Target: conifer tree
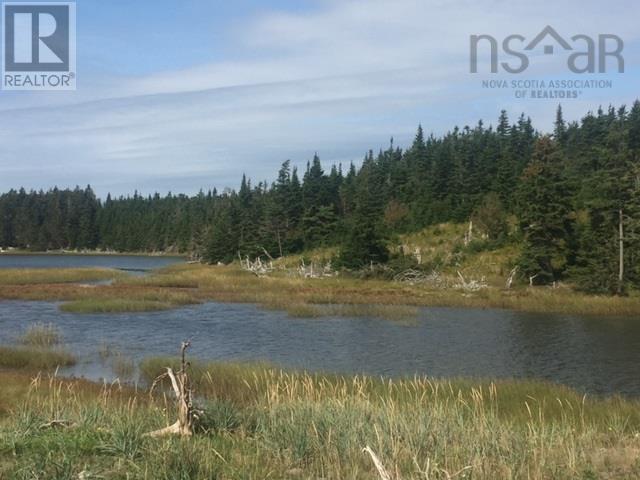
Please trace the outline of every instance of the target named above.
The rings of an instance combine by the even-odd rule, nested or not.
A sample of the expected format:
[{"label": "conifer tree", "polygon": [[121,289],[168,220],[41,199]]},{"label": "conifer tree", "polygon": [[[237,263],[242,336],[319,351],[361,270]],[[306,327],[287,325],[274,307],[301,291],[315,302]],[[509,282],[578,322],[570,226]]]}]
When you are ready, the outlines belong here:
[{"label": "conifer tree", "polygon": [[536,144],[532,160],[523,175],[520,186],[519,195],[521,228],[524,233],[524,242],[523,249],[519,262],[523,272],[538,284],[548,284],[562,278],[571,260],[571,245],[572,225],[569,193],[562,169],[562,157],[554,141],[548,137],[543,137]]}]

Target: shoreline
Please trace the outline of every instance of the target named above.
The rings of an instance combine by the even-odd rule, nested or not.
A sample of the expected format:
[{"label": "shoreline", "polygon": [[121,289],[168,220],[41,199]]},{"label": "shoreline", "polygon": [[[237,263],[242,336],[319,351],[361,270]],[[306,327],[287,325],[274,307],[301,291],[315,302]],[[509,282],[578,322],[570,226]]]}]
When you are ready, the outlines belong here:
[{"label": "shoreline", "polygon": [[0,250],[0,256],[4,255],[9,256],[13,255],[18,256],[93,256],[136,257],[161,257],[184,258],[189,258],[188,254],[164,252],[151,253],[149,252],[122,252],[100,251],[68,251],[64,250],[48,251],[38,251],[12,250]]}]

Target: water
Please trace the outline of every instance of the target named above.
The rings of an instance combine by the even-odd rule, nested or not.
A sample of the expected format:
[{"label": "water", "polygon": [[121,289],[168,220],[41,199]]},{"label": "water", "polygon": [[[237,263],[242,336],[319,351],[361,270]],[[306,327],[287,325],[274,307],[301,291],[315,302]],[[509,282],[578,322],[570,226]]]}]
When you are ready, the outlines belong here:
[{"label": "water", "polygon": [[0,254],[0,269],[5,268],[82,268],[87,267],[112,268],[137,273],[143,273],[153,269],[165,267],[175,263],[184,262],[184,258],[169,256],[144,256],[122,255],[84,255],[62,254],[28,255]]},{"label": "water", "polygon": [[264,361],[281,366],[319,371],[399,376],[422,374],[437,377],[534,378],[563,383],[594,394],[640,395],[640,318],[607,318],[530,314],[497,310],[482,310],[447,308],[430,308],[422,310],[416,324],[409,326],[381,319],[349,318],[295,319],[281,312],[265,311],[251,305],[212,303],[163,312],[127,314],[85,315],[62,313],[55,303],[0,301],[0,344],[12,343],[33,322],[52,322],[62,330],[67,348],[79,356],[79,365],[64,372],[93,379],[114,378],[107,361],[101,360],[98,351],[101,345],[115,346],[126,356],[138,360],[151,355],[176,355],[181,340],[191,338],[193,342],[192,355],[202,359],[233,361]]}]

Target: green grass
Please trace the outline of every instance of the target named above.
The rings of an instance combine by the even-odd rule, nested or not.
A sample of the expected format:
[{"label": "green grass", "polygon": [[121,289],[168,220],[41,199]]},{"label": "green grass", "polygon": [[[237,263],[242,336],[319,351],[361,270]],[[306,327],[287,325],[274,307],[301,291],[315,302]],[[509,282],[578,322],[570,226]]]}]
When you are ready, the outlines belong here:
[{"label": "green grass", "polygon": [[111,313],[142,312],[168,310],[176,306],[168,302],[164,302],[151,300],[125,299],[86,299],[66,303],[60,306],[62,311],[73,313],[82,313],[86,314],[103,313]]},{"label": "green grass", "polygon": [[72,313],[116,313],[158,311],[166,310],[189,304],[198,303],[198,300],[179,290],[173,289],[161,289],[157,288],[149,289],[134,288],[129,290],[125,287],[104,291],[108,294],[71,301],[60,306],[61,310]]},{"label": "green grass", "polygon": [[52,324],[36,323],[29,326],[24,334],[20,339],[20,343],[29,346],[39,348],[49,348],[59,344],[61,341],[62,337],[59,329]]},{"label": "green grass", "polygon": [[[22,377],[0,371],[0,381],[6,389],[0,391],[0,478],[205,479],[296,478],[379,479],[371,460],[361,452],[366,444],[372,447],[395,479],[545,480],[550,479],[637,479],[640,475],[640,403],[621,399],[590,399],[564,387],[538,382],[440,381],[421,378],[385,381],[372,378],[313,375],[257,366],[195,363],[194,368],[195,391],[204,410],[197,434],[189,440],[143,437],[145,433],[176,421],[171,397],[159,393],[151,399],[145,392],[118,387],[103,388],[80,381]],[[149,359],[141,368],[151,378],[175,359]],[[71,428],[41,428],[53,419],[69,420]]]},{"label": "green grass", "polygon": [[126,274],[113,269],[97,268],[53,268],[49,269],[0,269],[0,285],[29,285],[71,283],[106,280],[125,277]]},{"label": "green grass", "polygon": [[0,368],[36,370],[53,370],[58,367],[62,367],[74,365],[76,361],[75,357],[69,353],[59,349],[53,350],[44,350],[36,348],[20,347],[17,348],[0,346]]},{"label": "green grass", "polygon": [[283,300],[282,302],[272,302],[262,305],[268,309],[282,311],[286,311],[289,316],[299,318],[346,317],[358,317],[377,318],[396,321],[413,321],[417,319],[420,310],[414,306],[394,305],[354,304],[323,304],[301,303],[291,303]]}]

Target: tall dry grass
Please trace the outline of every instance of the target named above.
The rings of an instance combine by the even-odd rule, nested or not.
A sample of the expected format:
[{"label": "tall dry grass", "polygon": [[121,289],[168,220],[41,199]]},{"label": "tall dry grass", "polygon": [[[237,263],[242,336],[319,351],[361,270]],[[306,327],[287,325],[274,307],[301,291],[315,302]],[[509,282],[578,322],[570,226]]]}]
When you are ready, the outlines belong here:
[{"label": "tall dry grass", "polygon": [[[0,412],[11,412],[0,417],[0,477],[14,478],[24,472],[39,472],[35,478],[146,478],[150,479],[333,478],[377,479],[375,467],[361,449],[368,444],[378,454],[394,479],[436,479],[459,478],[487,480],[518,479],[633,479],[640,475],[638,430],[640,426],[639,403],[617,399],[602,400],[586,398],[566,388],[535,382],[504,382],[438,381],[422,378],[386,381],[364,377],[327,376],[285,372],[274,368],[211,364],[199,366],[197,385],[204,411],[197,436],[187,441],[172,438],[150,439],[144,433],[165,425],[174,419],[172,398],[160,395],[151,400],[144,392],[136,392],[115,385],[99,388],[82,382],[39,378],[7,405],[0,392]],[[64,419],[71,428],[40,428],[53,419]],[[0,380],[15,383],[16,379],[0,372]],[[169,359],[157,359],[154,366],[166,365]]]}]

